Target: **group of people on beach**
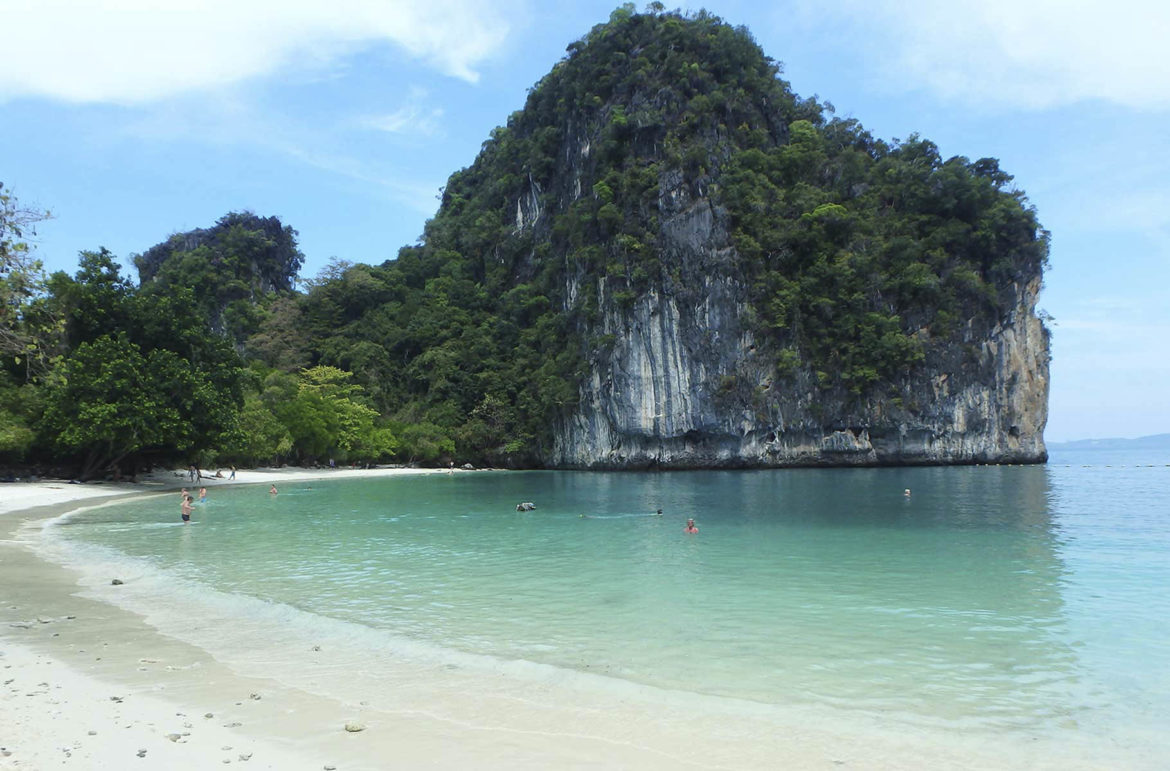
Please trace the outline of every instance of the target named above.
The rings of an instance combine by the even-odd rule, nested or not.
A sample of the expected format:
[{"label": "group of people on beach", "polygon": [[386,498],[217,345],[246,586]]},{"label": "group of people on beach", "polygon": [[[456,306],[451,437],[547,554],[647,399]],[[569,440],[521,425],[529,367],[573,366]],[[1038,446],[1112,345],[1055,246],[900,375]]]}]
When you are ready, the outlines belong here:
[{"label": "group of people on beach", "polygon": [[[189,479],[190,483],[194,484],[197,480],[201,481],[204,477],[200,468],[196,464],[191,464],[188,468],[187,475]],[[235,480],[237,470],[235,466],[230,466],[230,475],[225,477],[230,480]],[[225,478],[223,469],[217,469],[213,476],[217,479],[221,479]]]}]

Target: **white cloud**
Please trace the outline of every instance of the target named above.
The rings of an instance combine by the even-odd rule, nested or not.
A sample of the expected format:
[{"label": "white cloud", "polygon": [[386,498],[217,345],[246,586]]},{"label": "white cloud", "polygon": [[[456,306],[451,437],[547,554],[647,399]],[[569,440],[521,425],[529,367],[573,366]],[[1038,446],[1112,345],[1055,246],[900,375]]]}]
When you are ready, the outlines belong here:
[{"label": "white cloud", "polygon": [[426,105],[427,94],[424,89],[412,88],[407,102],[396,110],[383,114],[366,116],[357,120],[356,125],[360,128],[384,132],[397,135],[422,136],[429,137],[438,134],[442,128],[443,109]]},{"label": "white cloud", "polygon": [[371,116],[361,121],[362,125],[367,128],[394,134],[413,134],[432,135],[437,131],[443,111],[437,108],[424,108],[416,104],[409,104],[391,113],[378,116]]},{"label": "white cloud", "polygon": [[1078,0],[983,0],[966,4],[932,0],[841,0],[802,6],[799,18],[818,27],[823,35],[847,27],[851,43],[863,46],[884,88],[923,87],[945,97],[973,105],[1045,108],[1087,100],[1102,100],[1136,108],[1170,108],[1170,58],[1165,55],[1166,40],[1170,40],[1170,5],[1161,0],[1116,0],[1109,2]]},{"label": "white cloud", "polygon": [[282,152],[310,166],[364,183],[371,186],[392,200],[426,217],[433,216],[438,208],[438,193],[444,180],[426,182],[415,179],[404,179],[391,174],[381,175],[370,168],[369,164],[347,156],[295,145],[287,144],[281,148]]},{"label": "white cloud", "polygon": [[500,5],[461,0],[195,0],[7,0],[3,13],[5,32],[0,52],[0,100],[21,96],[38,96],[77,102],[143,103],[191,91],[212,89],[271,74],[285,66],[328,63],[350,53],[378,45],[392,45],[448,75],[473,82],[478,78],[475,68],[501,46],[510,29]]},{"label": "white cloud", "polygon": [[432,216],[438,206],[436,194],[445,179],[423,180],[405,175],[394,166],[368,157],[359,159],[346,151],[345,131],[353,124],[337,125],[299,122],[284,115],[258,109],[247,99],[238,98],[229,90],[216,100],[173,99],[130,111],[133,118],[123,125],[124,136],[136,141],[154,144],[197,144],[262,148],[265,152],[282,155],[298,163],[362,183],[378,194],[427,217]]}]

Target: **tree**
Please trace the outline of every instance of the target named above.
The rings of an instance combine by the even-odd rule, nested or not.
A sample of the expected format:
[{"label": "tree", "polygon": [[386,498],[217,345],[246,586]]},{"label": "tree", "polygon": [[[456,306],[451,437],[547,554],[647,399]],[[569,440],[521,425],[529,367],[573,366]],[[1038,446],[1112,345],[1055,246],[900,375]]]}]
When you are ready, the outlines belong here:
[{"label": "tree", "polygon": [[251,392],[246,398],[236,426],[225,438],[220,448],[220,454],[226,458],[249,463],[270,462],[287,455],[293,450],[293,440],[288,430],[266,405],[260,395]]},{"label": "tree", "polygon": [[0,357],[11,357],[12,363],[23,366],[25,379],[28,380],[47,371],[48,359],[41,344],[53,327],[51,323],[46,330],[31,318],[28,313],[31,303],[45,291],[45,278],[42,263],[32,256],[33,250],[26,238],[26,234],[35,234],[35,224],[49,218],[49,213],[22,207],[11,193],[5,191],[4,184],[0,181]]},{"label": "tree", "polygon": [[296,244],[296,230],[283,225],[277,217],[262,218],[247,212],[226,214],[213,227],[175,235],[134,258],[143,289],[167,292],[185,288],[193,293],[194,302],[215,332],[229,336],[238,344],[258,330],[263,315],[262,310],[274,297],[291,294],[303,257]]},{"label": "tree", "polygon": [[123,334],[103,336],[92,342],[82,343],[70,354],[50,382],[48,403],[41,426],[61,453],[81,457],[80,479],[89,479],[102,470],[118,464],[129,454],[151,448],[187,449],[193,444],[187,411],[183,409],[184,397],[198,394],[203,385],[179,357],[167,350],[145,353]]},{"label": "tree", "polygon": [[50,279],[50,301],[66,320],[66,339],[74,347],[47,380],[46,407],[40,426],[45,445],[63,459],[77,461],[84,479],[136,455],[169,456],[214,448],[234,429],[243,399],[243,364],[227,340],[211,332],[195,306],[191,290],[176,287],[173,292],[137,291],[122,276],[112,254],[104,250],[82,253],[79,271],[72,278],[59,272]]},{"label": "tree", "polygon": [[278,415],[289,431],[296,449],[305,458],[320,458],[334,453],[346,459],[351,456],[368,460],[376,460],[393,452],[397,442],[389,430],[376,425],[377,412],[360,402],[362,387],[350,382],[353,374],[328,365],[302,370],[295,398],[279,407]]},{"label": "tree", "polygon": [[42,302],[46,284],[42,263],[33,257],[33,249],[26,237],[35,233],[36,224],[48,218],[49,213],[22,207],[0,182],[0,458],[22,460],[35,445],[34,423],[39,410],[41,393],[38,383],[50,370],[60,334],[59,318],[46,312]]},{"label": "tree", "polygon": [[443,455],[452,455],[455,451],[455,442],[440,427],[428,422],[410,424],[401,429],[402,446],[398,454],[407,458],[410,464],[420,460],[429,463],[433,462]]},{"label": "tree", "polygon": [[310,362],[308,337],[303,322],[300,297],[284,296],[274,300],[258,325],[258,330],[247,339],[245,348],[248,355],[270,367],[289,372],[295,372],[307,367]]},{"label": "tree", "polygon": [[115,255],[103,247],[95,251],[80,252],[78,269],[72,278],[63,272],[56,272],[49,278],[48,288],[52,303],[65,322],[65,342],[71,349],[85,342],[90,342],[117,330],[131,331],[133,327],[130,317],[130,300],[134,288],[121,274]]},{"label": "tree", "polygon": [[37,409],[39,391],[31,384],[18,385],[12,382],[12,377],[6,372],[0,369],[0,458],[8,457],[20,461],[34,445],[36,436],[31,426]]}]

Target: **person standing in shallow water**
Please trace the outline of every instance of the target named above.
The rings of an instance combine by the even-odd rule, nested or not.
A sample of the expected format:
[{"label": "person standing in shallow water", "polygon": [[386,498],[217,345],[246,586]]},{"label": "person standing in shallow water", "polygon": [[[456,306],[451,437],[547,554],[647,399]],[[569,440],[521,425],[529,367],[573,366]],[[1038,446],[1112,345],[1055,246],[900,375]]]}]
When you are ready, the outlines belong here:
[{"label": "person standing in shallow water", "polygon": [[695,523],[693,518],[688,518],[686,525],[683,531],[688,534],[697,534],[699,531]]},{"label": "person standing in shallow water", "polygon": [[192,497],[189,495],[185,495],[181,505],[181,518],[184,523],[189,523],[191,518],[192,506]]},{"label": "person standing in shallow water", "polygon": [[205,503],[207,496],[207,491],[205,487],[200,489],[199,494],[199,503]]}]

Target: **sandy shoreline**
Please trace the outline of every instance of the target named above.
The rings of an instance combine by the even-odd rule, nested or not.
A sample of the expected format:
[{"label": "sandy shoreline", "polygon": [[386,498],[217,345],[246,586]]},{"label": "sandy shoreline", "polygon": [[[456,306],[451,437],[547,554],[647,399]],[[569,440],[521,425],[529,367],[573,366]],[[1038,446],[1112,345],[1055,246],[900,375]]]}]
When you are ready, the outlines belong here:
[{"label": "sandy shoreline", "polygon": [[[354,470],[273,469],[238,472],[236,480],[205,478],[193,486],[179,472],[159,472],[134,483],[95,483],[76,485],[61,480],[0,484],[0,690],[0,769],[81,768],[124,768],[136,762],[142,768],[203,769],[230,763],[249,763],[249,768],[302,769],[377,767],[357,761],[355,734],[343,729],[360,711],[346,705],[310,704],[303,694],[285,694],[275,683],[235,676],[204,653],[154,632],[130,613],[76,596],[76,574],[43,561],[24,543],[12,540],[20,526],[83,506],[129,496],[228,485],[286,483],[309,479],[383,476],[435,472],[394,469]],[[327,713],[313,716],[323,722],[312,729],[303,722],[314,711],[305,706],[326,707]],[[307,752],[302,745],[312,736],[333,739]]]},{"label": "sandy shoreline", "polygon": [[[547,672],[535,677],[517,675],[522,663],[489,670],[390,656],[368,662],[362,649],[337,645],[323,653],[295,635],[272,661],[220,661],[205,648],[159,632],[146,618],[105,602],[80,585],[78,572],[45,560],[29,540],[30,525],[84,505],[188,486],[187,479],[168,472],[134,484],[17,483],[0,485],[0,752],[0,769],[105,768],[203,769],[244,762],[247,768],[313,769],[454,768],[500,769],[549,768],[707,769],[1104,768],[1109,765],[1044,741],[1003,754],[1003,747],[985,736],[919,734],[887,726],[846,723],[816,710],[769,708],[659,691],[619,681],[592,688]],[[240,472],[236,481],[205,480],[210,492],[215,486],[439,472],[387,469],[366,471],[282,470]],[[359,723],[365,730],[347,732],[346,723]]]}]

